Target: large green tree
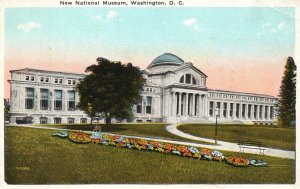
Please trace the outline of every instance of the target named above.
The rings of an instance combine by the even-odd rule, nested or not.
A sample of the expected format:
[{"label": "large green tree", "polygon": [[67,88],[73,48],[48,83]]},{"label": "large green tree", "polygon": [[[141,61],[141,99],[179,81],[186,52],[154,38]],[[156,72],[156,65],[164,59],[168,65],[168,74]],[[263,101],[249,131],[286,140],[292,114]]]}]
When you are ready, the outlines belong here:
[{"label": "large green tree", "polygon": [[279,124],[284,127],[288,127],[295,126],[296,112],[296,107],[295,109],[296,101],[296,66],[294,61],[292,57],[288,57],[285,67],[284,75],[283,75],[280,88],[279,97],[278,107],[279,119]]},{"label": "large green tree", "polygon": [[140,91],[145,82],[145,81],[139,68],[134,66],[130,63],[124,64],[118,61],[114,62],[104,58],[97,58],[97,64],[92,65],[86,68],[87,76],[77,85],[77,89],[80,97],[80,101],[78,105],[79,109],[83,110],[92,118],[96,113],[100,114],[104,116],[107,124],[110,124],[112,118],[119,119],[130,119],[132,116],[132,107],[140,101]]}]

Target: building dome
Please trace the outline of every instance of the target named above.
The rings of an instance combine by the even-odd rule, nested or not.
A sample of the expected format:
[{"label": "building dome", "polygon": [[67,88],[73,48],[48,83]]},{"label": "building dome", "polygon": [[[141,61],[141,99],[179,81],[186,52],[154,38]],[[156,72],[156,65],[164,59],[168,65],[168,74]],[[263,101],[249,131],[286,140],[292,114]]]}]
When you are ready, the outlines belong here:
[{"label": "building dome", "polygon": [[165,53],[161,55],[154,59],[148,67],[149,68],[162,65],[173,65],[178,66],[185,63],[184,62],[184,61],[180,58],[173,54],[169,53]]}]

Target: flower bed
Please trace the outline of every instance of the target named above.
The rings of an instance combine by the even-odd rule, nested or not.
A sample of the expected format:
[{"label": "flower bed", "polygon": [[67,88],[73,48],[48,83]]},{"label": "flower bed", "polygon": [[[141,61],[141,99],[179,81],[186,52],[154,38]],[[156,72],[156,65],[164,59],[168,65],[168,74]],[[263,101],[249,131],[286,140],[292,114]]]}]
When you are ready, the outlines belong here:
[{"label": "flower bed", "polygon": [[231,156],[226,158],[225,157],[226,162],[231,165],[238,167],[245,167],[249,166],[249,160],[243,157]]},{"label": "flower bed", "polygon": [[87,143],[91,142],[91,138],[90,135],[82,132],[73,132],[69,134],[69,139],[74,142],[79,143]]},{"label": "flower bed", "polygon": [[99,132],[93,132],[92,135],[79,131],[69,133],[69,139],[77,143],[87,143],[91,142],[99,144],[109,145],[118,147],[122,148],[126,148],[142,150],[148,150],[168,154],[198,159],[202,159],[212,161],[217,161],[221,162],[225,160],[229,164],[233,166],[240,167],[246,167],[250,165],[255,166],[266,166],[266,162],[259,160],[254,160],[254,159],[250,161],[243,157],[239,157],[235,156],[225,157],[222,152],[216,150],[212,150],[204,148],[199,148],[192,146],[179,145],[168,143],[161,142],[142,139],[123,137],[123,136],[107,134],[103,134]]}]

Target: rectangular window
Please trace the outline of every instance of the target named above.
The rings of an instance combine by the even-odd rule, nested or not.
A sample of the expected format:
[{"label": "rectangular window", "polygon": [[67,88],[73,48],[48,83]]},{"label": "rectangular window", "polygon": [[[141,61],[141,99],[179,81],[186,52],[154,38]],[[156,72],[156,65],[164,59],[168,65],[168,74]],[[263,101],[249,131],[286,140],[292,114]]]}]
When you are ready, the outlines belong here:
[{"label": "rectangular window", "polygon": [[44,82],[44,77],[40,77],[40,82]]},{"label": "rectangular window", "polygon": [[35,80],[34,76],[31,76],[31,81],[34,81]]},{"label": "rectangular window", "polygon": [[262,112],[263,106],[261,104],[259,107],[259,119],[262,119]]},{"label": "rectangular window", "polygon": [[226,119],[227,115],[227,103],[223,103],[223,117],[225,117]]},{"label": "rectangular window", "polygon": [[215,102],[211,101],[209,103],[209,114],[212,118],[213,115],[214,103]]},{"label": "rectangular window", "polygon": [[254,118],[257,119],[257,110],[258,112],[257,108],[258,110],[258,105],[254,105]]},{"label": "rectangular window", "polygon": [[71,80],[68,80],[68,84],[70,85],[71,84]]},{"label": "rectangular window", "polygon": [[74,124],[75,120],[74,118],[68,118],[67,122],[68,120],[68,124]]},{"label": "rectangular window", "polygon": [[137,111],[136,109],[137,113],[142,113],[142,105],[140,104],[137,105]]},{"label": "rectangular window", "polygon": [[48,110],[49,94],[49,90],[47,89],[41,89],[40,92],[40,109],[43,110]]},{"label": "rectangular window", "polygon": [[54,90],[55,95],[54,98],[55,96],[54,103],[54,110],[62,110],[62,90]]},{"label": "rectangular window", "polygon": [[57,117],[55,118],[54,119],[54,124],[61,124],[61,118]]},{"label": "rectangular window", "polygon": [[81,118],[80,121],[80,123],[85,124],[87,123],[87,118]]},{"label": "rectangular window", "polygon": [[74,86],[76,83],[76,81],[74,80],[72,82]]},{"label": "rectangular window", "polygon": [[25,79],[26,80],[28,81],[29,80],[29,76],[26,76]]},{"label": "rectangular window", "polygon": [[273,119],[274,117],[274,107],[272,106],[270,106],[270,119]]},{"label": "rectangular window", "polygon": [[48,122],[48,118],[46,117],[40,117],[40,124],[47,124]]},{"label": "rectangular window", "polygon": [[233,108],[234,104],[232,103],[230,103],[230,117],[233,117]]},{"label": "rectangular window", "polygon": [[45,78],[45,82],[49,82],[49,78]]},{"label": "rectangular window", "polygon": [[75,91],[68,91],[68,110],[75,110]]},{"label": "rectangular window", "polygon": [[236,104],[236,117],[239,118],[240,116],[239,112],[240,108],[240,104]]},{"label": "rectangular window", "polygon": [[33,109],[34,105],[34,88],[26,88],[25,104],[25,109]]},{"label": "rectangular window", "polygon": [[55,77],[54,83],[58,83],[58,79],[56,78]]},{"label": "rectangular window", "polygon": [[59,83],[62,84],[63,80],[61,79],[59,79]]},{"label": "rectangular window", "polygon": [[146,112],[147,114],[151,114],[152,110],[152,97],[150,97],[148,96],[146,100]]}]

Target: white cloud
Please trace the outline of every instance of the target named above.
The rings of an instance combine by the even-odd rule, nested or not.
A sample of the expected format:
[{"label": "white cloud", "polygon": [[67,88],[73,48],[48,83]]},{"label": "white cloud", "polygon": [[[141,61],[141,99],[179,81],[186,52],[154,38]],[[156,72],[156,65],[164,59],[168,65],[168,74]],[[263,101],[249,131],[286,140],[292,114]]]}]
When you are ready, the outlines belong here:
[{"label": "white cloud", "polygon": [[183,20],[183,24],[188,27],[190,27],[196,31],[200,32],[201,30],[200,25],[199,27],[198,20],[195,18],[189,18],[191,19],[187,19]]},{"label": "white cloud", "polygon": [[113,11],[109,11],[106,15],[102,17],[99,15],[94,16],[90,19],[95,20],[103,22],[108,22],[112,20],[117,17],[118,17],[119,14],[117,12]]},{"label": "white cloud", "polygon": [[118,16],[118,13],[114,11],[110,11],[107,15],[106,17],[106,21],[109,21],[113,19]]},{"label": "white cloud", "polygon": [[93,16],[92,19],[95,20],[102,20],[101,16],[99,15],[95,15],[97,16]]},{"label": "white cloud", "polygon": [[279,30],[283,30],[287,28],[287,24],[283,22],[279,22],[281,23],[278,23],[277,27]]},{"label": "white cloud", "polygon": [[288,25],[284,22],[278,22],[277,24],[273,24],[273,25],[269,22],[267,22],[263,24],[262,25],[263,30],[264,30],[271,33],[272,34],[278,33],[278,34],[282,33],[287,34],[289,33],[286,31],[288,29]]},{"label": "white cloud", "polygon": [[263,30],[264,29],[271,27],[271,23],[269,22],[265,23],[262,25]]},{"label": "white cloud", "polygon": [[32,30],[41,28],[41,24],[32,21],[32,22],[25,23],[23,24],[19,24],[17,28],[19,30],[26,32],[28,32]]},{"label": "white cloud", "polygon": [[193,18],[189,19],[183,20],[183,24],[189,26],[191,26],[197,23],[197,19],[196,18]]},{"label": "white cloud", "polygon": [[271,32],[272,34],[277,32],[277,30],[273,28],[270,30],[270,34]]}]

